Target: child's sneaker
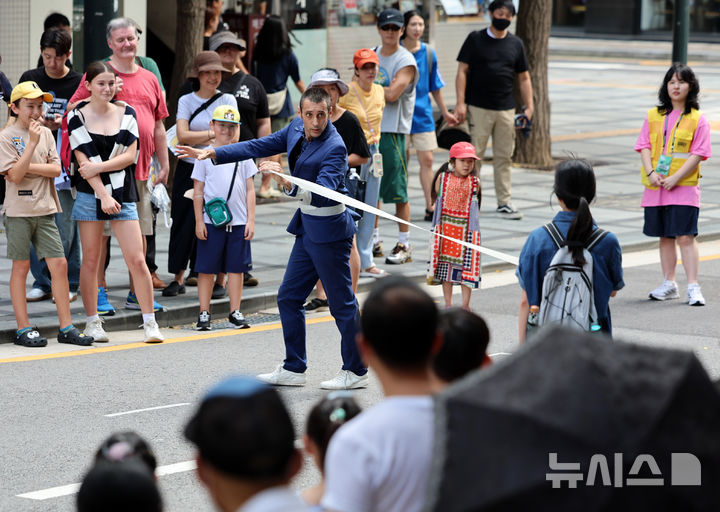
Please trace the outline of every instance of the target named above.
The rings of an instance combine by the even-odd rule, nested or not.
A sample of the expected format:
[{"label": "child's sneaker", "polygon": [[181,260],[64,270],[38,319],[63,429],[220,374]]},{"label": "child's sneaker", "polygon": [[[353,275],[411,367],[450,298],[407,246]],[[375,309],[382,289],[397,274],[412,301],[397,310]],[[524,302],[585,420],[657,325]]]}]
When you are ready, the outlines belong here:
[{"label": "child's sneaker", "polygon": [[198,318],[197,323],[197,329],[201,331],[207,331],[211,330],[211,317],[208,311],[201,311]]},{"label": "child's sneaker", "polygon": [[164,341],[164,337],[161,333],[157,324],[156,320],[152,319],[147,321],[143,325],[145,338],[144,341],[146,343],[161,343]]},{"label": "child's sneaker", "polygon": [[690,306],[705,306],[705,300],[701,292],[700,286],[695,283],[693,284],[689,284],[687,290],[687,301]]},{"label": "child's sneaker", "polygon": [[412,261],[411,251],[410,247],[398,242],[392,251],[390,255],[386,257],[386,264],[402,264],[407,263]]},{"label": "child's sneaker", "polygon": [[[131,310],[141,310],[140,305],[136,296],[136,294],[129,292],[127,296],[126,301],[125,308]],[[156,312],[164,311],[164,307],[155,301],[153,301],[153,311]]]},{"label": "child's sneaker", "polygon": [[97,309],[98,315],[103,316],[113,316],[115,313],[115,308],[109,303],[106,291],[104,287],[99,287],[98,290],[97,305]]},{"label": "child's sneaker", "polygon": [[235,328],[243,329],[251,327],[247,321],[244,316],[239,310],[234,310],[229,316],[229,322],[235,326]]},{"label": "child's sneaker", "polygon": [[94,340],[94,342],[108,342],[109,338],[107,334],[104,330],[102,326],[103,319],[97,318],[87,323],[84,330],[84,335],[88,337],[92,337]]},{"label": "child's sneaker", "polygon": [[664,300],[675,299],[679,298],[678,288],[676,283],[673,281],[665,280],[659,287],[649,293],[649,298],[653,300],[664,301]]},{"label": "child's sneaker", "polygon": [[20,334],[16,334],[14,344],[22,346],[35,348],[36,347],[45,347],[47,344],[47,339],[41,336],[39,332],[34,327],[25,331]]},{"label": "child's sneaker", "polygon": [[70,344],[82,346],[91,346],[94,340],[93,337],[87,336],[76,328],[72,326],[72,328],[65,332],[61,331],[58,332],[57,341],[60,343]]}]

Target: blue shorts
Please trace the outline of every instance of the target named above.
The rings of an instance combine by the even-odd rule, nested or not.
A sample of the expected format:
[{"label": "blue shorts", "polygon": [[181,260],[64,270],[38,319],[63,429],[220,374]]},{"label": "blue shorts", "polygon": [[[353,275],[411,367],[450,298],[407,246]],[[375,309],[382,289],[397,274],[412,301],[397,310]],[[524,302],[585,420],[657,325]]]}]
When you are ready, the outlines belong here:
[{"label": "blue shorts", "polygon": [[[76,221],[103,221],[97,217],[97,200],[93,194],[78,192],[75,201],[72,212],[72,219]],[[136,203],[132,202],[123,202],[121,206],[121,211],[117,214],[109,217],[111,221],[118,220],[138,220],[138,216]]]},{"label": "blue shorts", "polygon": [[231,225],[232,231],[227,231],[225,227],[217,227],[206,223],[207,235],[207,240],[197,240],[197,256],[194,270],[199,273],[207,274],[228,273],[245,273],[252,269],[250,240],[244,240],[245,225]]},{"label": "blue shorts", "polygon": [[643,232],[646,236],[669,238],[686,235],[697,236],[698,232],[698,224],[699,208],[687,205],[667,205],[669,206],[644,207],[644,223]]}]

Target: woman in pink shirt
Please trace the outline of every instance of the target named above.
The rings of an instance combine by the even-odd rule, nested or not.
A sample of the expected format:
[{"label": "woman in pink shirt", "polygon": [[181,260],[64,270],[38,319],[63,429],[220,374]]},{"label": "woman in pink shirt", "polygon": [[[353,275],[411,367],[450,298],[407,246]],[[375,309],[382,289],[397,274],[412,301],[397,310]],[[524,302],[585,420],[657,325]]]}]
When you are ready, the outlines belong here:
[{"label": "woman in pink shirt", "polygon": [[705,302],[698,281],[699,254],[696,240],[700,202],[700,162],[711,157],[710,126],[708,121],[700,111],[698,101],[699,83],[691,67],[676,62],[668,70],[659,91],[659,105],[649,111],[634,149],[641,153],[642,173],[641,178],[645,188],[641,204],[645,212],[644,233],[649,236],[659,237],[660,258],[664,281],[659,287],[649,293],[649,299],[664,300],[679,298],[678,287],[675,281],[675,272],[678,246],[687,278],[687,303],[692,306],[704,306]]}]

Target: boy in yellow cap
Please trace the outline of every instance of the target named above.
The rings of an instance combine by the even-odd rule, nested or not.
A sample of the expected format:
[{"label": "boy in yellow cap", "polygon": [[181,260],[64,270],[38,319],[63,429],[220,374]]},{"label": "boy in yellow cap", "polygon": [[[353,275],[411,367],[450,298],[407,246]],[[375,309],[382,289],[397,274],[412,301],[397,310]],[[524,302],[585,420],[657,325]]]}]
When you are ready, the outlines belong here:
[{"label": "boy in yellow cap", "polygon": [[[230,302],[229,322],[236,328],[246,328],[250,326],[240,311],[244,273],[252,269],[250,241],[254,235],[255,207],[256,202],[253,177],[258,171],[252,159],[239,162],[215,165],[209,160],[196,160],[191,177],[194,181],[193,199],[196,223],[197,253],[195,269],[198,273],[198,296],[200,304],[200,313],[197,324],[199,330],[211,330],[209,306],[213,288],[214,274],[223,272],[228,274],[227,288]],[[226,105],[215,108],[209,128],[214,134],[213,148],[238,142],[240,133],[240,115],[237,109]]]},{"label": "boy in yellow cap", "polygon": [[38,121],[43,112],[43,101],[50,102],[54,99],[51,94],[43,92],[35,82],[27,81],[17,85],[11,92],[11,109],[17,116],[17,122],[0,132],[0,174],[4,175],[7,182],[7,191],[4,205],[5,221],[8,242],[7,255],[13,262],[10,281],[10,294],[18,328],[14,343],[28,347],[43,347],[48,343],[30,324],[27,309],[25,284],[30,265],[30,245],[32,241],[39,259],[45,258],[51,277],[52,294],[55,298],[60,324],[58,342],[85,346],[92,345],[93,338],[85,336],[71,324],[67,265],[61,240],[54,217],[61,209],[53,179],[61,174],[61,167],[52,133]]}]

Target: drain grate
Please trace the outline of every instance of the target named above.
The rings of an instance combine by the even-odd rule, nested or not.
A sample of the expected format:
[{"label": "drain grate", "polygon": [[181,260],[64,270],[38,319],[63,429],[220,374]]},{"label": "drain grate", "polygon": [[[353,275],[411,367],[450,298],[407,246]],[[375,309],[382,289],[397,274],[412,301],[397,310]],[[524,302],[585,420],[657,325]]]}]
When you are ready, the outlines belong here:
[{"label": "drain grate", "polygon": [[[273,313],[264,313],[260,312],[252,314],[246,316],[246,319],[251,326],[255,326],[265,324],[279,322],[280,318],[279,314]],[[222,320],[211,321],[212,331],[218,331],[228,329],[234,329],[239,330],[233,325],[227,319],[223,318]],[[196,331],[195,323],[181,326],[179,329],[198,332]]]}]

